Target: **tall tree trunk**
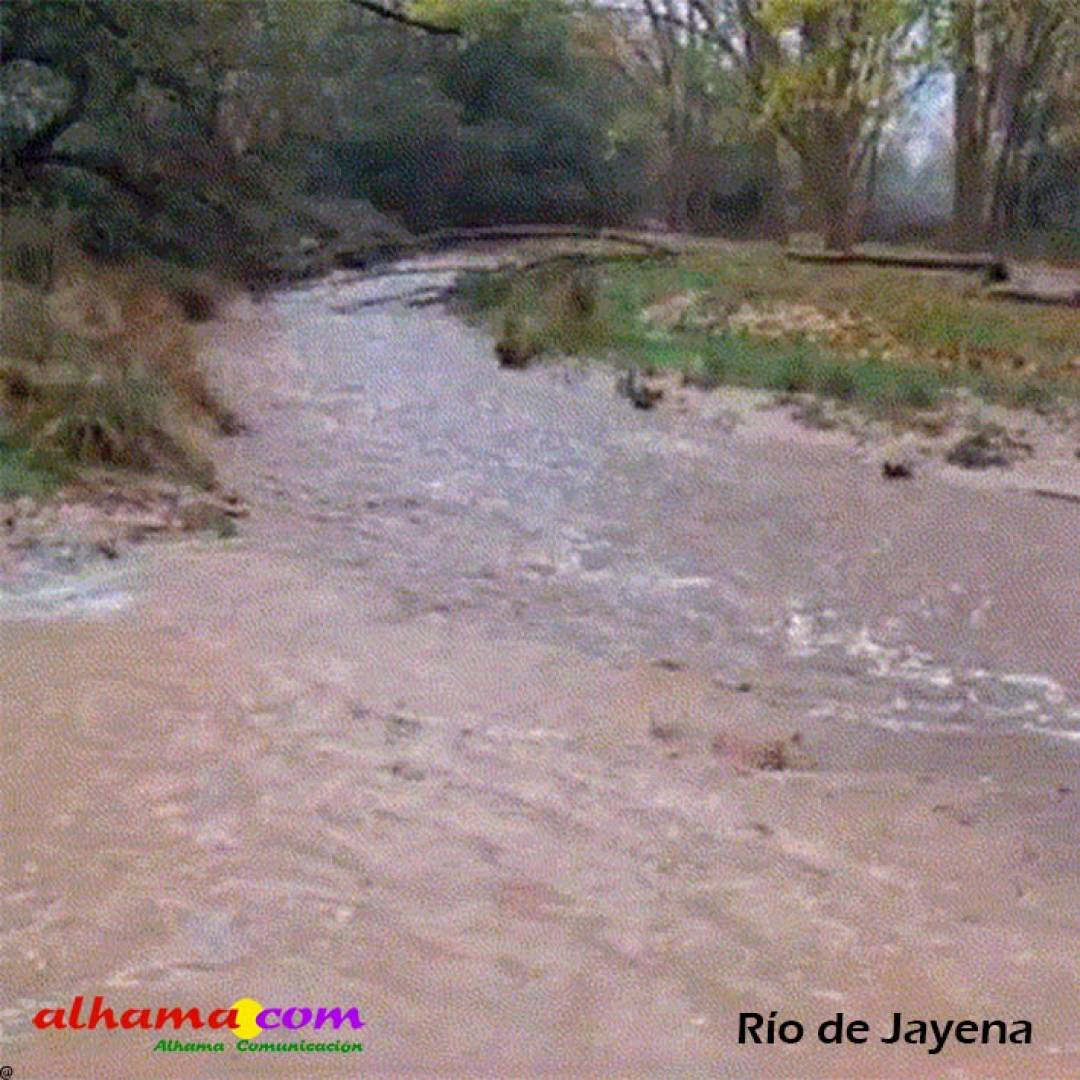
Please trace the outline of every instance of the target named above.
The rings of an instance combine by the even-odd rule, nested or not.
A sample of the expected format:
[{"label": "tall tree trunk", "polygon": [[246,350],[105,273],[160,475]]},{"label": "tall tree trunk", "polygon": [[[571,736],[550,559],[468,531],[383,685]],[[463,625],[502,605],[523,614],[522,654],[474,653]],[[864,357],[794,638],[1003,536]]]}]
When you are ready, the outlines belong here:
[{"label": "tall tree trunk", "polygon": [[850,251],[855,241],[855,225],[852,214],[850,191],[849,185],[838,178],[834,184],[825,190],[821,199],[824,216],[824,240],[826,251],[846,252]]},{"label": "tall tree trunk", "polygon": [[689,167],[687,149],[677,133],[672,140],[670,151],[670,164],[666,181],[666,218],[668,227],[677,232],[688,231]]},{"label": "tall tree trunk", "polygon": [[980,247],[986,235],[985,207],[986,201],[986,184],[983,134],[980,129],[980,78],[976,57],[976,18],[977,0],[957,0],[956,11],[954,66],[954,174],[953,221],[954,243],[960,247]]},{"label": "tall tree trunk", "polygon": [[845,124],[834,117],[826,116],[822,120],[806,146],[806,153],[810,156],[805,161],[813,187],[813,193],[821,212],[825,246],[828,251],[848,252],[856,240],[856,223],[854,217],[854,179],[851,166],[852,150]]}]

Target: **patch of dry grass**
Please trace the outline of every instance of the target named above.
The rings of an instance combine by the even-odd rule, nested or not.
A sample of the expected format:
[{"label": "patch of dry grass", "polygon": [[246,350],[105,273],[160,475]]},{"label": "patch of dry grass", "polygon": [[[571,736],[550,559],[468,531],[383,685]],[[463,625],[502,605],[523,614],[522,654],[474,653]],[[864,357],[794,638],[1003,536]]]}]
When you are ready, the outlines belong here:
[{"label": "patch of dry grass", "polygon": [[500,316],[496,349],[504,365],[512,367],[524,366],[542,351],[580,353],[604,345],[608,328],[598,316],[598,278],[592,270],[569,262],[518,276],[497,299]]},{"label": "patch of dry grass", "polygon": [[[683,269],[710,282],[702,308],[749,303],[756,307],[785,304],[814,308],[828,317],[855,320],[866,330],[862,342],[857,332],[850,342],[855,349],[867,347],[886,360],[938,366],[945,370],[984,372],[1012,380],[1016,377],[1073,380],[1080,386],[1080,310],[1007,302],[986,297],[976,276],[952,272],[926,272],[858,265],[825,266],[800,263],[786,259],[778,248],[749,244],[727,247],[722,254],[700,254],[684,260]],[[895,342],[895,357],[889,355],[889,341]]]},{"label": "patch of dry grass", "polygon": [[0,279],[0,403],[6,440],[15,446],[24,465],[50,467],[59,462],[109,465],[163,471],[207,484],[213,475],[201,430],[207,417],[222,430],[236,428],[236,418],[216,400],[200,368],[188,321],[212,316],[219,291],[214,280],[144,262],[123,266],[98,264],[45,233],[21,230],[18,241],[5,250],[4,267],[12,276]]},{"label": "patch of dry grass", "polygon": [[181,416],[167,387],[156,379],[108,376],[99,371],[51,370],[47,376],[10,364],[0,372],[0,392],[4,393],[13,440],[27,450],[29,464],[54,471],[66,464],[112,466],[167,473],[205,485],[213,481],[213,468],[195,429]]}]

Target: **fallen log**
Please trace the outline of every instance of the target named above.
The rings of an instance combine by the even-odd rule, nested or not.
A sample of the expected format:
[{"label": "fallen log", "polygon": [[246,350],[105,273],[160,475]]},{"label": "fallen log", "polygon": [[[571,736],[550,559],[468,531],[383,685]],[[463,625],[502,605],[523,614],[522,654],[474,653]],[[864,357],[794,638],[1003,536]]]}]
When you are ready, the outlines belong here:
[{"label": "fallen log", "polygon": [[1039,284],[1028,284],[1018,282],[991,286],[985,290],[985,295],[993,299],[1007,300],[1016,302],[1075,307],[1080,307],[1080,290],[1068,284],[1055,285]]},{"label": "fallen log", "polygon": [[1080,504],[1080,493],[1055,489],[1043,488],[1036,488],[1032,489],[1027,489],[1030,494],[1039,497],[1067,502],[1075,504]]},{"label": "fallen log", "polygon": [[1018,265],[1010,266],[1003,260],[989,253],[915,252],[886,252],[857,249],[847,252],[826,251],[789,248],[785,253],[787,257],[797,261],[830,265],[867,264],[876,266],[930,270],[950,270],[980,272],[986,287],[983,295],[989,298],[1025,303],[1080,307],[1080,288],[1074,275],[1055,280],[1053,274],[1032,274],[1029,269]]},{"label": "fallen log", "polygon": [[988,253],[914,252],[878,252],[855,249],[849,252],[820,251],[790,248],[785,251],[786,256],[796,261],[831,264],[863,264],[902,268],[1007,273],[1004,262],[998,257]]},{"label": "fallen log", "polygon": [[423,288],[360,299],[346,304],[331,305],[330,309],[334,314],[345,315],[354,314],[364,309],[402,302],[409,306],[421,306],[426,303],[437,303],[448,298],[452,293],[452,289],[445,287],[438,288]]},{"label": "fallen log", "polygon": [[489,274],[522,273],[561,263],[572,264],[592,264],[621,261],[641,261],[655,258],[660,259],[674,257],[678,252],[665,250],[647,250],[628,252],[556,252],[528,260],[513,258],[497,262],[478,262],[443,265],[399,267],[395,266],[380,267],[358,275],[353,281],[367,281],[390,277],[413,276],[434,276],[468,274]]},{"label": "fallen log", "polygon": [[588,239],[671,252],[676,250],[654,234],[608,228],[598,228],[576,225],[509,225],[468,228],[453,228],[437,230],[411,238],[408,242],[420,247],[455,245],[459,243],[478,242],[495,240],[506,241],[536,239]]},{"label": "fallen log", "polygon": [[410,237],[381,242],[359,250],[338,251],[334,257],[338,265],[345,268],[362,268],[421,252],[434,252],[465,244],[499,241],[555,240],[564,239],[590,240],[638,248],[650,254],[676,255],[679,250],[654,235],[614,229],[572,225],[520,225],[470,228],[446,228]]}]

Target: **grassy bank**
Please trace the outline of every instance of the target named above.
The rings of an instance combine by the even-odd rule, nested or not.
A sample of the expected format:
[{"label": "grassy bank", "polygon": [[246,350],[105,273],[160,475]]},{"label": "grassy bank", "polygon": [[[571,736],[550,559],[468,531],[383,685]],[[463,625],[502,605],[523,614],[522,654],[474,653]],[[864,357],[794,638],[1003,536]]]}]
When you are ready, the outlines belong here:
[{"label": "grassy bank", "polygon": [[145,258],[106,262],[88,256],[61,231],[24,217],[16,228],[5,218],[0,266],[0,496],[44,494],[81,465],[109,466],[168,474],[204,486],[214,479],[204,434],[214,426],[225,432],[236,428],[236,418],[217,400],[202,374],[189,324],[211,318],[227,288],[216,278]]},{"label": "grassy bank", "polygon": [[1080,311],[1006,303],[981,296],[979,281],[970,275],[917,273],[863,266],[824,267],[793,263],[767,244],[720,245],[668,260],[612,262],[595,266],[566,262],[522,273],[477,275],[465,283],[461,301],[470,312],[489,321],[502,343],[524,359],[546,351],[603,357],[640,368],[679,371],[702,385],[734,384],[792,393],[809,392],[878,412],[931,409],[949,390],[965,386],[991,401],[1044,407],[1080,391]]}]

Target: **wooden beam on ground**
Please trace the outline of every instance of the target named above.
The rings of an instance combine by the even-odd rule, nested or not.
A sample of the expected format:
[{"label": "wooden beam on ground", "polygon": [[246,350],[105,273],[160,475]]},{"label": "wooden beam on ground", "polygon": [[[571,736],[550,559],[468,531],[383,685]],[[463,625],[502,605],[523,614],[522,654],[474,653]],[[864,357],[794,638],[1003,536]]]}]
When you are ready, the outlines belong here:
[{"label": "wooden beam on ground", "polygon": [[989,298],[1018,302],[1080,307],[1080,290],[1069,285],[1025,284],[1021,282],[990,286],[985,292]]},{"label": "wooden beam on ground", "polygon": [[336,252],[335,260],[339,266],[361,268],[420,253],[441,251],[447,248],[474,243],[514,241],[574,239],[623,245],[636,248],[646,255],[676,255],[679,249],[655,234],[575,225],[509,225],[475,228],[447,228],[397,240],[380,242],[361,249]]},{"label": "wooden beam on ground", "polygon": [[915,252],[881,252],[856,249],[849,252],[837,252],[790,248],[785,253],[787,257],[797,261],[830,264],[864,264],[888,267],[920,269],[969,271],[978,272],[1004,267],[1001,259],[989,253]]},{"label": "wooden beam on ground", "polygon": [[417,236],[414,241],[418,247],[475,242],[528,240],[533,239],[582,239],[622,244],[671,253],[676,251],[665,240],[655,234],[625,230],[575,225],[507,225],[459,229],[455,228],[438,230]]}]

